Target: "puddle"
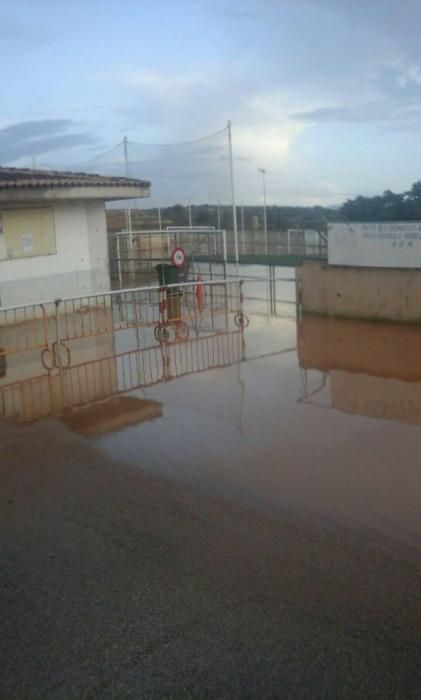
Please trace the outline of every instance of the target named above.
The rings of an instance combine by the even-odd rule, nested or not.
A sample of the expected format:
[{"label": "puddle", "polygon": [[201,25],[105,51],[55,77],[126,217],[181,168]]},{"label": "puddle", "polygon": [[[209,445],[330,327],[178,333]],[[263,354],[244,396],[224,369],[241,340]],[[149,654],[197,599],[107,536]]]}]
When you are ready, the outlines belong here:
[{"label": "puddle", "polygon": [[[99,445],[113,457],[231,498],[241,498],[249,503],[299,509],[346,523],[354,527],[371,528],[411,544],[421,544],[421,515],[419,507],[421,480],[421,382],[417,362],[410,366],[409,356],[416,357],[415,341],[421,345],[421,333],[411,328],[379,327],[338,321],[317,347],[317,353],[302,340],[307,333],[306,320],[298,334],[299,350],[295,350],[296,322],[253,317],[246,343],[247,360],[232,367],[184,377],[172,383],[157,385],[135,395],[163,402],[163,417],[152,424],[143,424],[99,439]],[[388,370],[385,377],[372,375],[374,346],[369,331],[376,335],[383,350],[377,366]],[[337,333],[338,352],[332,353],[332,332]],[[401,354],[407,330],[407,356]],[[350,369],[341,353],[352,359]],[[310,319],[313,329],[318,320]],[[344,333],[347,340],[345,350],[343,344]],[[389,360],[394,353],[396,364]]]},{"label": "puddle", "polygon": [[154,400],[143,399],[128,395],[113,397],[75,411],[69,411],[63,417],[63,421],[69,429],[84,436],[94,436],[111,433],[133,425],[137,425],[146,421],[152,421],[161,417],[163,412],[162,403]]},{"label": "puddle", "polygon": [[189,337],[181,342],[158,342],[151,328],[140,336],[136,327],[73,342],[71,366],[61,373],[41,369],[38,352],[8,358],[6,375],[0,378],[0,409],[4,419],[22,423],[53,415],[62,417],[69,430],[79,433],[116,459],[220,495],[243,500],[260,507],[297,509],[364,529],[370,528],[410,544],[421,544],[421,512],[419,506],[421,474],[421,329],[417,327],[304,317],[302,322],[263,314],[251,298],[244,306],[250,323],[244,330],[226,313],[191,324]]}]

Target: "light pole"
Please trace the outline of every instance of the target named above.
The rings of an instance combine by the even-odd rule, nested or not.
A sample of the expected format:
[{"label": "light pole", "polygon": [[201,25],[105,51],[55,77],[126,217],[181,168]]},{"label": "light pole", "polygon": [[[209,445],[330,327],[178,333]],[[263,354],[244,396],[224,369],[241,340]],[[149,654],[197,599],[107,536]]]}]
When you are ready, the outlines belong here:
[{"label": "light pole", "polygon": [[[131,280],[133,279],[135,270],[134,261],[133,241],[132,222],[130,200],[128,202],[128,207],[126,210],[126,228],[128,232],[129,253],[130,257],[129,268]],[[126,178],[129,178],[129,170],[128,147],[128,141],[127,136],[124,136],[123,143],[124,156],[125,166],[125,174]]]},{"label": "light pole", "polygon": [[262,168],[259,168],[259,172],[262,174],[263,192],[263,217],[264,227],[265,249],[266,256],[268,252],[268,245],[267,226],[266,203],[266,181],[265,183],[266,170]]},{"label": "light pole", "polygon": [[233,157],[232,144],[231,121],[229,120],[227,125],[229,158],[230,168],[231,193],[232,201],[233,224],[234,242],[235,261],[238,266],[239,258],[238,241],[237,218],[235,198],[234,185],[234,174]]},{"label": "light pole", "polygon": [[242,247],[242,255],[246,254],[245,253],[245,239],[244,220],[244,205],[242,202],[241,207],[241,227]]},{"label": "light pole", "polygon": [[192,215],[191,204],[191,200],[189,197],[188,204],[188,212],[189,228],[192,228]]}]

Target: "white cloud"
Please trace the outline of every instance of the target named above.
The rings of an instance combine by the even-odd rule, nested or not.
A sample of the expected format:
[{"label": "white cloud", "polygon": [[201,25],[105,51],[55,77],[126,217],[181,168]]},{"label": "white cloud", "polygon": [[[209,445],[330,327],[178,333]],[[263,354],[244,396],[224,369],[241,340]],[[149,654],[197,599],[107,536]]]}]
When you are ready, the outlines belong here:
[{"label": "white cloud", "polygon": [[264,121],[260,124],[255,124],[251,127],[239,125],[234,125],[234,136],[235,150],[236,154],[246,158],[251,158],[262,167],[274,162],[284,161],[288,156],[290,147],[302,129],[301,125],[285,121],[275,124]]},{"label": "white cloud", "polygon": [[[202,69],[174,77],[162,72],[139,71],[126,76],[120,84],[134,106],[126,112],[135,123],[142,123],[142,135],[147,131],[153,134],[153,127],[158,124],[162,134],[168,135],[168,144],[202,137],[223,127],[229,118],[232,122],[233,144],[237,185],[241,197],[255,196],[258,167],[265,167],[269,173],[275,170],[287,173],[291,149],[299,135],[310,125],[288,118],[288,105],[295,103],[281,90],[269,90],[263,85],[257,87],[254,81],[246,82],[237,78],[234,70],[231,75]],[[182,183],[183,167],[185,176],[183,186],[192,188],[186,179],[189,173],[209,169],[209,191],[213,189],[213,197],[222,197],[221,188],[228,191],[226,137],[221,136],[205,155],[193,150],[183,151],[143,149],[139,157],[150,157],[154,160],[146,165],[152,172],[145,174],[155,183],[155,190],[172,189],[167,177],[172,175]],[[221,168],[219,182],[215,172],[217,167]],[[222,159],[222,164],[216,167],[215,158]],[[132,131],[132,137],[135,142],[137,137]]]},{"label": "white cloud", "polygon": [[403,88],[404,87],[411,83],[416,83],[417,85],[421,85],[421,68],[415,64],[410,64],[407,68],[402,70],[401,74],[397,79],[398,85]]},{"label": "white cloud", "polygon": [[[306,126],[288,118],[288,100],[282,96],[280,91],[253,91],[253,83],[246,87],[235,80],[234,76],[224,78],[219,74],[191,73],[187,75],[174,77],[163,73],[140,71],[132,74],[123,79],[123,88],[131,93],[138,102],[138,106],[133,108],[133,114],[136,119],[140,115],[152,121],[164,118],[166,122],[176,121],[181,139],[187,140],[186,124],[193,122],[196,128],[196,135],[201,136],[219,129],[229,117],[233,123],[236,156],[241,157],[268,160],[284,159],[287,155],[289,147]],[[219,116],[225,111],[225,121]]]},{"label": "white cloud", "polygon": [[279,91],[259,91],[249,96],[245,102],[247,122],[239,112],[238,117],[238,125],[235,130],[237,143],[242,155],[252,158],[261,163],[269,163],[283,161],[288,157],[290,147],[307,125],[288,119],[288,98]]}]

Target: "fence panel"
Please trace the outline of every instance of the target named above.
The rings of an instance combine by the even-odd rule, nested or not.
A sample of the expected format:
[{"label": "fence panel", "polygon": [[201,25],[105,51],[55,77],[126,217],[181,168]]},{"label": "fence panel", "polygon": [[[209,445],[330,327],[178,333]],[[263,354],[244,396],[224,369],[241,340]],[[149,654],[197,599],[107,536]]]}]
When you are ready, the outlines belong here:
[{"label": "fence panel", "polygon": [[47,348],[50,343],[54,342],[55,334],[55,324],[56,306],[54,301],[0,308],[0,357],[40,349]]},{"label": "fence panel", "polygon": [[[42,367],[48,372],[72,364],[70,343],[126,331],[126,346],[134,340],[137,348],[168,340],[168,332],[179,341],[188,339],[191,331],[197,333],[210,333],[229,329],[239,312],[242,304],[240,289],[243,283],[238,280],[199,281],[165,286],[145,287],[82,296],[21,306],[0,308],[0,369],[3,374],[8,356],[18,353],[30,353],[38,350]],[[32,354],[31,363],[37,358]]]}]

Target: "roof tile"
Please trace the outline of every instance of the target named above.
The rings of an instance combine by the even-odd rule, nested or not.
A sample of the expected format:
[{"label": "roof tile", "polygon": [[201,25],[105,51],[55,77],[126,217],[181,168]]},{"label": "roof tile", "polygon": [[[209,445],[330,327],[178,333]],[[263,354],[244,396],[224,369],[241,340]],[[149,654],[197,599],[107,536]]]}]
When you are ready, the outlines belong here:
[{"label": "roof tile", "polygon": [[43,188],[90,187],[102,186],[111,187],[126,186],[149,188],[151,183],[147,181],[132,178],[108,176],[79,172],[23,169],[19,168],[0,167],[0,190],[9,189]]}]

